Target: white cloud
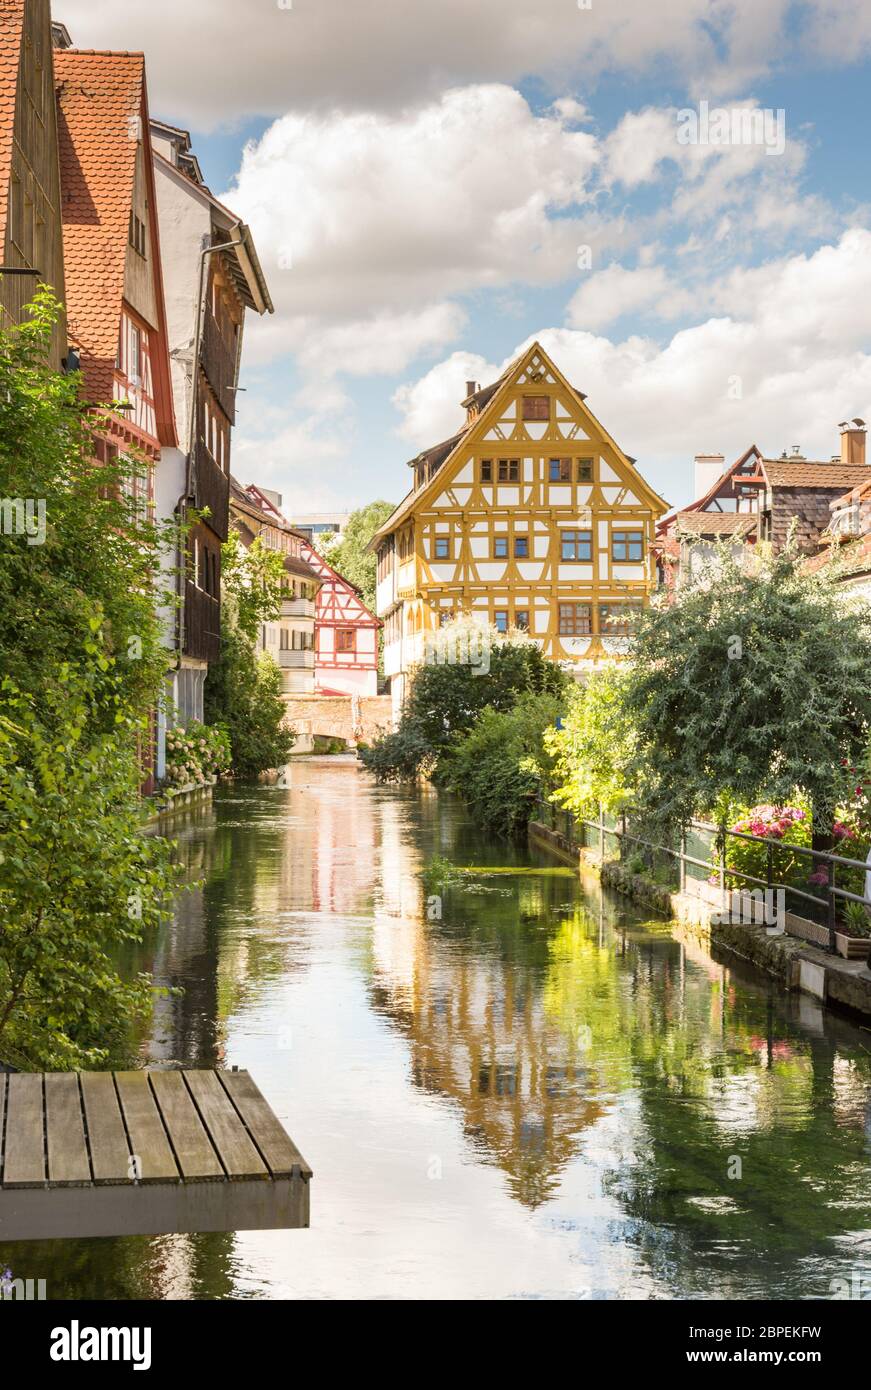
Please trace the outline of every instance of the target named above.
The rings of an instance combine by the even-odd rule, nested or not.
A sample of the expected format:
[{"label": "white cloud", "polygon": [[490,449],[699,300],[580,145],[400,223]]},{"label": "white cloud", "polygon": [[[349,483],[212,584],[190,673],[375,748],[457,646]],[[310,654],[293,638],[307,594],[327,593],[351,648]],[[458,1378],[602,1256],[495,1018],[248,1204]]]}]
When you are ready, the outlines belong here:
[{"label": "white cloud", "polygon": [[[758,269],[736,272],[711,288],[700,312],[713,304],[720,312],[676,333],[664,344],[637,335],[620,342],[573,328],[547,328],[536,335],[572,383],[588,395],[590,406],[657,488],[676,504],[690,499],[690,460],[696,451],[721,451],[732,459],[754,442],[773,455],[798,442],[809,457],[827,458],[838,449],[837,421],[857,414],[867,419],[871,413],[871,327],[862,307],[871,300],[871,231],[854,229],[810,256],[792,256]],[[492,380],[527,343],[521,343],[499,364],[485,370],[480,360],[457,353],[396,393],[404,433],[418,448],[450,433],[460,422],[458,381],[467,360],[484,380]],[[735,380],[740,380],[741,398],[734,398]]]},{"label": "white cloud", "polygon": [[390,109],[427,101],[449,84],[519,81],[533,71],[557,92],[571,83],[616,70],[653,71],[661,81],[673,73],[703,94],[739,90],[795,53],[785,18],[825,16],[810,54],[823,50],[840,66],[871,40],[864,0],[721,0],[716,6],[705,0],[610,0],[582,9],[570,0],[536,0],[535,4],[501,0],[392,0],[213,0],[155,0],[131,9],[112,0],[56,0],[55,17],[67,23],[77,45],[144,49],[148,59],[152,110],[203,129],[242,117],[283,114],[291,107]]},{"label": "white cloud", "polygon": [[588,197],[587,187],[598,158],[595,137],[571,128],[575,110],[535,115],[520,94],[503,85],[449,90],[436,102],[404,114],[288,115],[275,122],[259,141],[246,147],[235,185],[223,198],[251,224],[276,306],[276,317],[254,327],[251,338],[255,361],[293,350],[320,370],[397,371],[423,349],[442,349],[460,330],[463,315],[450,297],[472,290],[520,283],[545,284],[566,278],[575,265],[581,222],[566,213]]},{"label": "white cloud", "polygon": [[615,263],[584,282],[570,301],[567,311],[567,322],[573,327],[597,330],[617,320],[626,313],[650,308],[663,298],[668,287],[667,274],[661,266],[642,267],[632,270]]}]

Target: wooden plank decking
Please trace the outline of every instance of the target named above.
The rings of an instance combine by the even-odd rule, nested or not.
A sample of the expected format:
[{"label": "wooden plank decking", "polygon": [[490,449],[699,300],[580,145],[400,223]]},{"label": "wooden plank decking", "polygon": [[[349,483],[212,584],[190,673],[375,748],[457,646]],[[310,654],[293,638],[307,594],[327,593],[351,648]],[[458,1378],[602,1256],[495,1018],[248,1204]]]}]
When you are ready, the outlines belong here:
[{"label": "wooden plank decking", "polygon": [[184,1070],[71,1073],[0,1073],[0,1240],[306,1227],[309,1223],[310,1169],[247,1071]]}]

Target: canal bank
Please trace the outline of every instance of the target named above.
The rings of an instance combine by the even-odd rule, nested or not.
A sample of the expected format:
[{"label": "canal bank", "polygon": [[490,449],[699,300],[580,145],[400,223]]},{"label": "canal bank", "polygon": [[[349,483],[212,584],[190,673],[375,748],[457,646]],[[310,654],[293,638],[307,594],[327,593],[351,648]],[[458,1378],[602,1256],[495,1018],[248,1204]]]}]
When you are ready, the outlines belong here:
[{"label": "canal bank", "polygon": [[529,827],[531,841],[545,847],[563,862],[577,865],[582,873],[595,874],[605,886],[653,910],[692,933],[703,946],[729,950],[773,978],[787,991],[797,990],[806,993],[824,1005],[843,1009],[864,1019],[871,1019],[871,971],[867,961],[846,959],[827,952],[792,931],[804,933],[815,925],[786,913],[787,935],[774,935],[764,926],[753,921],[753,904],[745,895],[742,916],[748,920],[724,920],[719,894],[675,892],[616,861],[603,860],[594,851],[573,844],[566,836],[542,823],[532,821]]},{"label": "canal bank", "polygon": [[561,1299],[824,1298],[867,1259],[871,1211],[871,1060],[867,1033],[798,992],[787,993],[743,960],[716,956],[693,936],[538,848],[504,843],[472,822],[462,804],[429,788],[381,788],[353,762],[326,758],[293,762],[286,786],[218,786],[211,806],[172,823],[192,890],[180,897],[173,920],[129,959],[128,970],[151,969],[163,993],[136,1044],[141,1068],[246,1068],[318,1176],[310,1229],[0,1244],[0,1265],[18,1277],[47,1278],[47,1297],[252,1299],[375,1298]]}]

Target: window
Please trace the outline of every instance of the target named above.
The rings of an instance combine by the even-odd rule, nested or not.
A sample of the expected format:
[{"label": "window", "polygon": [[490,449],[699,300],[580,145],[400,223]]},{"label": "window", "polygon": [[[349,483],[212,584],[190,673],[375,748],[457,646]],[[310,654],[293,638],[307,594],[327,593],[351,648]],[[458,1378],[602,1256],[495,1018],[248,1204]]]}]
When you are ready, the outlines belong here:
[{"label": "window", "polygon": [[508,554],[508,539],[507,535],[498,535],[493,537],[493,558],[498,559],[507,558]]},{"label": "window", "polygon": [[435,540],[435,559],[445,559],[449,558],[449,539],[446,537],[437,537]]},{"label": "window", "polygon": [[528,558],[529,550],[529,543],[528,536],[524,535],[516,535],[514,538],[514,554],[515,558]]},{"label": "window", "polygon": [[142,340],[142,332],[137,326],[131,326],[130,333],[130,360],[127,375],[129,380],[134,383],[138,383],[141,375]]},{"label": "window", "polygon": [[494,624],[498,631],[502,633],[507,632],[509,624],[509,616],[507,610],[495,610],[494,615]]},{"label": "window", "polygon": [[353,653],[355,650],[355,633],[354,629],[345,629],[339,628],[336,632],[336,651],[342,653]]},{"label": "window", "polygon": [[591,458],[583,458],[578,460],[578,482],[593,482],[594,478],[594,460]]},{"label": "window", "polygon": [[480,467],[480,481],[483,483],[490,483],[493,479],[492,459],[481,460]]},{"label": "window", "polygon": [[590,561],[592,557],[592,530],[566,530],[561,533],[561,560],[566,561]]},{"label": "window", "polygon": [[498,482],[519,482],[519,459],[500,459],[498,462]]},{"label": "window", "polygon": [[641,604],[636,601],[628,601],[599,605],[599,631],[601,635],[627,636],[632,619],[641,608]]},{"label": "window", "polygon": [[128,242],[140,256],[145,257],[146,253],[146,233],[144,221],[131,210],[129,221]]},{"label": "window", "polygon": [[549,460],[549,481],[554,482],[571,482],[571,460],[568,458],[553,458]]},{"label": "window", "polygon": [[550,403],[548,395],[524,395],[522,403],[522,418],[526,421],[548,421],[550,417]]},{"label": "window", "polygon": [[612,536],[612,560],[617,561],[643,561],[643,533],[639,531],[613,531]]},{"label": "window", "polygon": [[559,634],[563,636],[576,636],[591,635],[591,606],[586,603],[570,603],[568,604],[559,604]]},{"label": "window", "polygon": [[515,628],[521,631],[528,631],[529,627],[529,611],[525,609],[517,609],[515,612]]}]

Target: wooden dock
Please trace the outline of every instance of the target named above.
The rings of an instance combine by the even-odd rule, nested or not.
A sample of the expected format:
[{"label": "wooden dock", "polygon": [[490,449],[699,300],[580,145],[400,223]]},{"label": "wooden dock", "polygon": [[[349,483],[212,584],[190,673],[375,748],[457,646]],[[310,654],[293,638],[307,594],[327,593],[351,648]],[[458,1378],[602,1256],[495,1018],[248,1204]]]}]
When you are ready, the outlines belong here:
[{"label": "wooden dock", "polygon": [[0,1240],[308,1227],[309,1187],[312,1172],[247,1071],[169,1070],[0,1074]]}]

